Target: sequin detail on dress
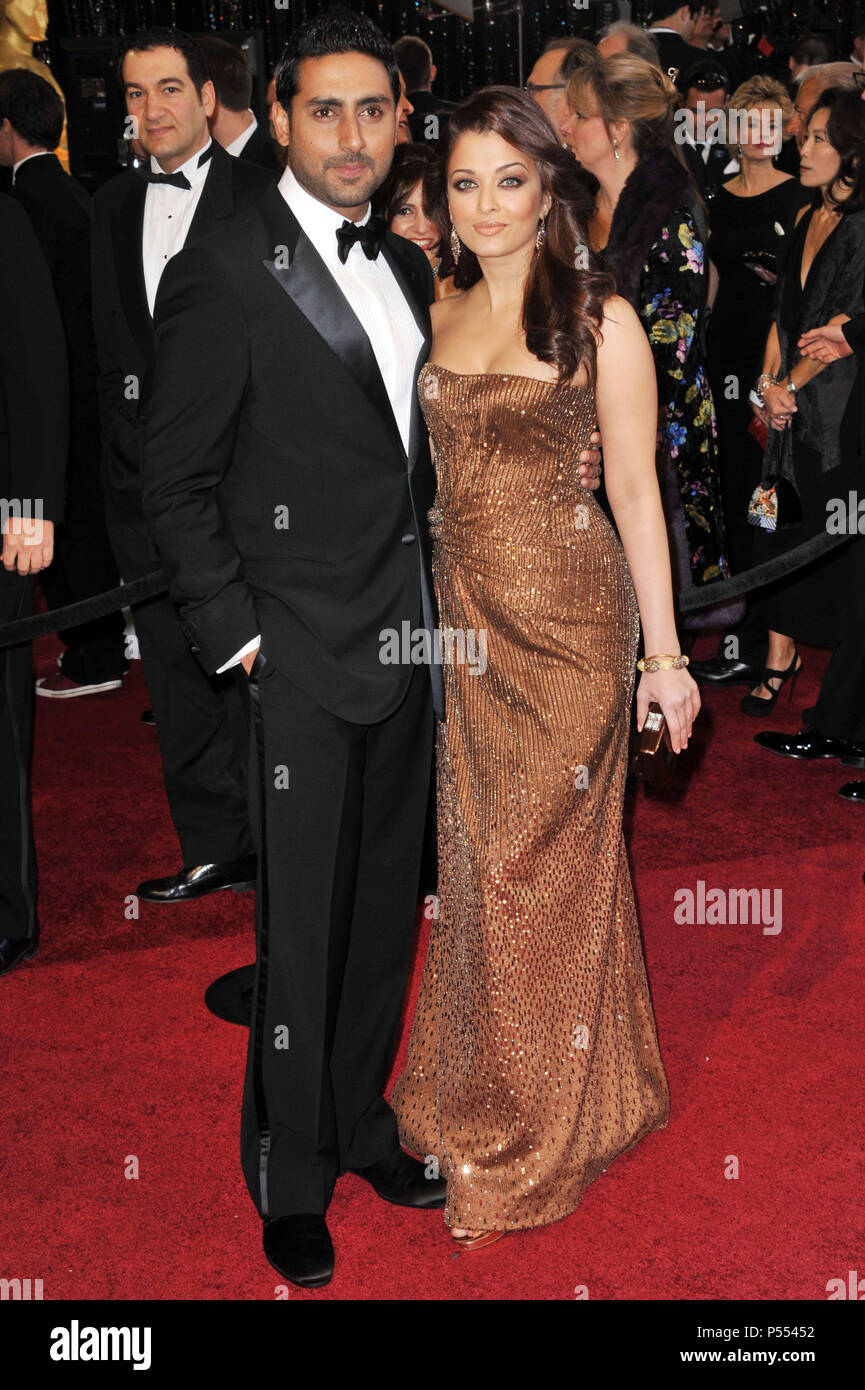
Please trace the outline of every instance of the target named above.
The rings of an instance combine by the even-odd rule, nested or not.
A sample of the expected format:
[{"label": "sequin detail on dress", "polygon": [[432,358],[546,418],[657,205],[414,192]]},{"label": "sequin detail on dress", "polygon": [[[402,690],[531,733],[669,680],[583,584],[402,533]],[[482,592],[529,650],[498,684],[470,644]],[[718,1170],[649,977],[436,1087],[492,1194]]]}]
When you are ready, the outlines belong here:
[{"label": "sequin detail on dress", "polygon": [[629,569],[615,533],[592,495],[579,486],[576,467],[596,420],[593,390],[513,375],[459,375],[428,363],[419,376],[420,398],[435,446],[439,491],[429,516],[434,543],[433,566],[442,628],[487,633],[485,671],[456,660],[444,665],[447,722],[438,731],[439,900],[405,1067],[392,1096],[403,1146],[421,1155],[436,1155],[449,1185],[445,1221],[472,1229],[528,1228],[561,1218],[575,1209],[585,1188],[615,1157],[669,1120],[669,1095],[655,1028],[622,831],[622,811],[639,620]]}]

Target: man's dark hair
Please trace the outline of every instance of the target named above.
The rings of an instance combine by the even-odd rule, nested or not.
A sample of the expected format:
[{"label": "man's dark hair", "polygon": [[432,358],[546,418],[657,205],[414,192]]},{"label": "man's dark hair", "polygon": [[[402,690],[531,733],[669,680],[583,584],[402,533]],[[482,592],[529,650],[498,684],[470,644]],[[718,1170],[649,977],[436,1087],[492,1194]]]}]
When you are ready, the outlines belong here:
[{"label": "man's dark hair", "polygon": [[684,7],[686,3],[691,15],[695,16],[702,6],[696,3],[688,3],[688,0],[656,0],[652,7],[651,22],[656,23],[668,18]]},{"label": "man's dark hair", "polygon": [[865,14],[857,17],[852,26],[852,39],[865,38]]},{"label": "man's dark hair", "polygon": [[300,67],[303,60],[342,54],[359,53],[379,61],[386,69],[395,104],[400,100],[399,68],[393,49],[379,29],[364,16],[339,7],[317,17],[290,38],[285,47],[276,76],[276,99],[285,110],[290,113],[290,103],[300,86]]},{"label": "man's dark hair", "polygon": [[722,89],[729,94],[732,84],[729,73],[717,60],[705,59],[694,63],[691,67],[686,70],[681,82],[681,91],[686,95],[692,88],[703,93],[716,91]]},{"label": "man's dark hair", "polygon": [[203,85],[209,79],[207,66],[202,52],[188,35],[179,29],[167,27],[152,27],[127,37],[118,60],[118,73],[121,86],[123,86],[123,65],[125,57],[130,51],[150,51],[160,48],[170,48],[179,52],[185,60],[188,75],[193,83],[200,98]]},{"label": "man's dark hair", "polygon": [[206,34],[196,37],[195,42],[203,54],[210,79],[214,85],[216,96],[221,106],[233,112],[240,112],[250,108],[252,92],[252,73],[245,55],[240,48],[213,35]]},{"label": "man's dark hair", "polygon": [[417,36],[405,35],[398,39],[392,47],[405,82],[407,93],[423,90],[429,87],[431,82],[432,53],[428,45]]},{"label": "man's dark hair", "polygon": [[19,68],[13,68],[0,73],[0,121],[7,119],[18,136],[27,143],[53,151],[60,142],[64,118],[64,106],[60,96],[47,80],[35,73]]},{"label": "man's dark hair", "polygon": [[793,58],[797,65],[811,67],[824,64],[832,60],[832,56],[829,43],[825,39],[811,35],[800,40],[793,52]]}]

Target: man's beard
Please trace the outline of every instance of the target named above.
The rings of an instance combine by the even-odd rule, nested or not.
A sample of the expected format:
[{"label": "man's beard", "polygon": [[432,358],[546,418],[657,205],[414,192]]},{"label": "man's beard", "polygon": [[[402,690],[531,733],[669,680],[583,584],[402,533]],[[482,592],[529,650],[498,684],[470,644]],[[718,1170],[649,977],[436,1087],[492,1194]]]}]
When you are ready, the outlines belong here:
[{"label": "man's beard", "polygon": [[[293,173],[303,187],[321,202],[339,208],[351,208],[367,202],[382,184],[390,169],[377,169],[374,162],[366,156],[354,160],[337,157],[327,161],[323,168],[316,168],[300,160],[289,146],[289,161]],[[357,184],[346,186],[335,176],[327,177],[334,165],[356,165],[365,168],[367,176]]]}]

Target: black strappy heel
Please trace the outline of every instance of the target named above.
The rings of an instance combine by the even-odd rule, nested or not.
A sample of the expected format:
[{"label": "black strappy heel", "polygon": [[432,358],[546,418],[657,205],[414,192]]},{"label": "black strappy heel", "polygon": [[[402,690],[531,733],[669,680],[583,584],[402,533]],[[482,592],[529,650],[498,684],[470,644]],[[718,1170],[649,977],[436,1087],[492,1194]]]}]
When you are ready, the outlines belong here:
[{"label": "black strappy heel", "polygon": [[[749,693],[742,698],[740,705],[742,712],[750,716],[761,717],[770,714],[785,683],[790,680],[788,706],[792,700],[792,695],[796,680],[804,664],[796,665],[799,658],[798,648],[795,648],[792,663],[784,672],[766,667],[762,673],[760,683],[772,692],[769,700]],[[781,680],[781,684],[776,690],[769,682],[773,678]]]}]

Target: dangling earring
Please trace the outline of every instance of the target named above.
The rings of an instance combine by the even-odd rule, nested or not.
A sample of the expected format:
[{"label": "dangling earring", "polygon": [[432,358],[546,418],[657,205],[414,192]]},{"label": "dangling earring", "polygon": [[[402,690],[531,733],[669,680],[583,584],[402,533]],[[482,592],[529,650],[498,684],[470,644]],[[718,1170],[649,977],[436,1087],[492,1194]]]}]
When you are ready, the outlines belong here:
[{"label": "dangling earring", "polygon": [[615,139],[613,139],[612,144],[615,161],[618,165],[620,162],[620,157],[618,149],[618,141]]},{"label": "dangling earring", "polygon": [[461,247],[460,239],[452,223],[450,234],[450,244],[455,264],[458,263]]},{"label": "dangling earring", "polygon": [[736,147],[738,159],[741,161],[742,157],[742,147],[739,142]]},{"label": "dangling earring", "polygon": [[540,251],[542,245],[544,241],[546,234],[545,222],[543,216],[539,220],[536,236],[536,251]]}]

